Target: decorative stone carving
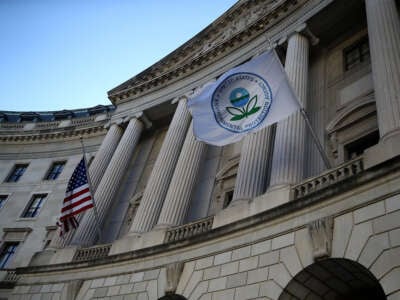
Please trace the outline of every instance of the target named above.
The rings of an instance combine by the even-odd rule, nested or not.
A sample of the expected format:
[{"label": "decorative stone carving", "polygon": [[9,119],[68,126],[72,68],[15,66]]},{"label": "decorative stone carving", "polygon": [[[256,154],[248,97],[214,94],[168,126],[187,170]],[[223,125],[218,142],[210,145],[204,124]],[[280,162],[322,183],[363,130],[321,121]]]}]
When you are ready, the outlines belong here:
[{"label": "decorative stone carving", "polygon": [[182,262],[178,262],[168,265],[166,268],[166,281],[165,294],[174,294],[177,288],[183,269],[184,264]]},{"label": "decorative stone carving", "polygon": [[313,255],[315,260],[326,258],[331,256],[332,243],[333,235],[333,227],[334,225],[332,217],[328,217],[319,219],[312,222],[307,225],[310,236],[312,241],[313,247]]}]

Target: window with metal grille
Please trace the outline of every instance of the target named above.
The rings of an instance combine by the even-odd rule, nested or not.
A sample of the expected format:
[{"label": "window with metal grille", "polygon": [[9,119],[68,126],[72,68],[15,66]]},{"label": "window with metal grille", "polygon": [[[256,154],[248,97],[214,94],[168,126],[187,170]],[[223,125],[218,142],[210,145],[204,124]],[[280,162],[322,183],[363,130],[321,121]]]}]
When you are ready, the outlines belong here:
[{"label": "window with metal grille", "polygon": [[45,197],[46,199],[47,194],[36,194],[38,195],[33,195],[33,196],[28,205],[23,213],[21,217],[24,218],[32,218],[38,215],[43,204]]},{"label": "window with metal grille", "polygon": [[344,57],[344,67],[346,71],[351,69],[363,62],[368,61],[370,58],[370,52],[369,48],[368,37],[364,37],[345,49],[344,49],[343,53]]},{"label": "window with metal grille", "polygon": [[62,162],[54,162],[48,172],[45,178],[47,180],[54,180],[58,178],[58,177],[61,173],[64,167],[65,163],[64,161]]},{"label": "window with metal grille", "polygon": [[19,244],[18,242],[5,242],[3,246],[1,251],[0,258],[0,269],[6,268],[8,264],[15,253],[17,248]]},{"label": "window with metal grille", "polygon": [[0,210],[4,205],[5,204],[7,197],[8,199],[8,195],[0,195]]},{"label": "window with metal grille", "polygon": [[17,182],[24,173],[28,166],[28,164],[19,164],[15,165],[12,171],[8,177],[7,176],[6,182]]}]

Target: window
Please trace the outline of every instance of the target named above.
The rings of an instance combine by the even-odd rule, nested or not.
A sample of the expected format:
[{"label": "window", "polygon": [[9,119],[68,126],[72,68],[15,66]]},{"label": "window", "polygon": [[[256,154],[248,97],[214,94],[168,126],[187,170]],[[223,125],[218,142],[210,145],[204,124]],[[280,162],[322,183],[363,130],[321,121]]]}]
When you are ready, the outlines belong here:
[{"label": "window", "polygon": [[344,146],[347,160],[353,159],[363,154],[364,150],[377,144],[378,144],[379,140],[379,134],[378,130],[368,134]]},{"label": "window", "polygon": [[44,178],[47,180],[54,180],[58,178],[58,177],[61,173],[65,164],[65,162],[56,162],[54,163],[53,163],[49,171],[48,172],[47,176]]},{"label": "window", "polygon": [[224,208],[228,207],[231,202],[233,198],[234,191],[232,189],[231,191],[227,191],[224,196],[224,200],[223,207]]},{"label": "window", "polygon": [[25,210],[21,217],[24,218],[32,218],[38,215],[39,212],[41,207],[42,207],[45,197],[46,199],[47,194],[39,194],[37,195],[33,195],[33,196],[28,206]]},{"label": "window", "polygon": [[28,164],[18,164],[14,166],[14,168],[8,177],[6,181],[7,182],[17,182],[24,173],[28,166]]},{"label": "window", "polygon": [[7,197],[8,199],[8,195],[0,195],[0,210],[4,205],[5,204]]},{"label": "window", "polygon": [[10,260],[15,253],[19,243],[17,242],[6,242],[3,247],[0,256],[0,269],[1,269],[5,268],[10,261]]},{"label": "window", "polygon": [[359,40],[349,47],[345,49],[344,50],[343,55],[344,53],[344,67],[346,71],[351,69],[361,63],[370,59],[370,52],[369,48],[368,39],[369,38],[365,37],[360,40]]}]

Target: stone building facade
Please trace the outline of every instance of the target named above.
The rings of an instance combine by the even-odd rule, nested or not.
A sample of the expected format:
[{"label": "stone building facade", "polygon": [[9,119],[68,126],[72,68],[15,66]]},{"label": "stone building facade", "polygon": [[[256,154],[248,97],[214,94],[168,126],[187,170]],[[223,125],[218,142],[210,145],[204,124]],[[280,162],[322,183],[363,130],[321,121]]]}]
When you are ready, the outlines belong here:
[{"label": "stone building facade", "polygon": [[[196,36],[154,65],[108,92],[113,107],[97,107],[90,110],[37,113],[0,112],[0,211],[2,270],[0,274],[0,299],[51,299],[219,300],[304,299],[400,299],[400,33],[399,2],[394,0],[273,0],[240,1]],[[191,98],[226,71],[271,47],[275,48],[332,166],[325,165],[299,113],[245,138],[240,142],[222,147],[211,146],[197,141],[193,136],[191,118],[186,105]],[[81,215],[79,228],[60,239],[55,223],[68,179],[81,156],[80,141],[81,135],[90,157],[89,172],[99,213],[100,235],[97,230],[93,209]]]}]

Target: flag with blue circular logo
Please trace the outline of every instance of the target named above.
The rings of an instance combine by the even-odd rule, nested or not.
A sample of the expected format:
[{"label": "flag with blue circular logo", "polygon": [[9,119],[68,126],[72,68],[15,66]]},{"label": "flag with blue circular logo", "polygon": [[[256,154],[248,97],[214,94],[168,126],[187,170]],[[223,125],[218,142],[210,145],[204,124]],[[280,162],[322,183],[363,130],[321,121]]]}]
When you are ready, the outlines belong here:
[{"label": "flag with blue circular logo", "polygon": [[254,132],[285,118],[300,108],[299,103],[289,83],[285,72],[274,50],[270,50],[254,58],[248,62],[232,69],[225,73],[215,82],[206,86],[200,94],[189,100],[188,106],[193,118],[193,130],[196,138],[209,144],[221,146],[239,141],[244,136],[249,133]]}]

